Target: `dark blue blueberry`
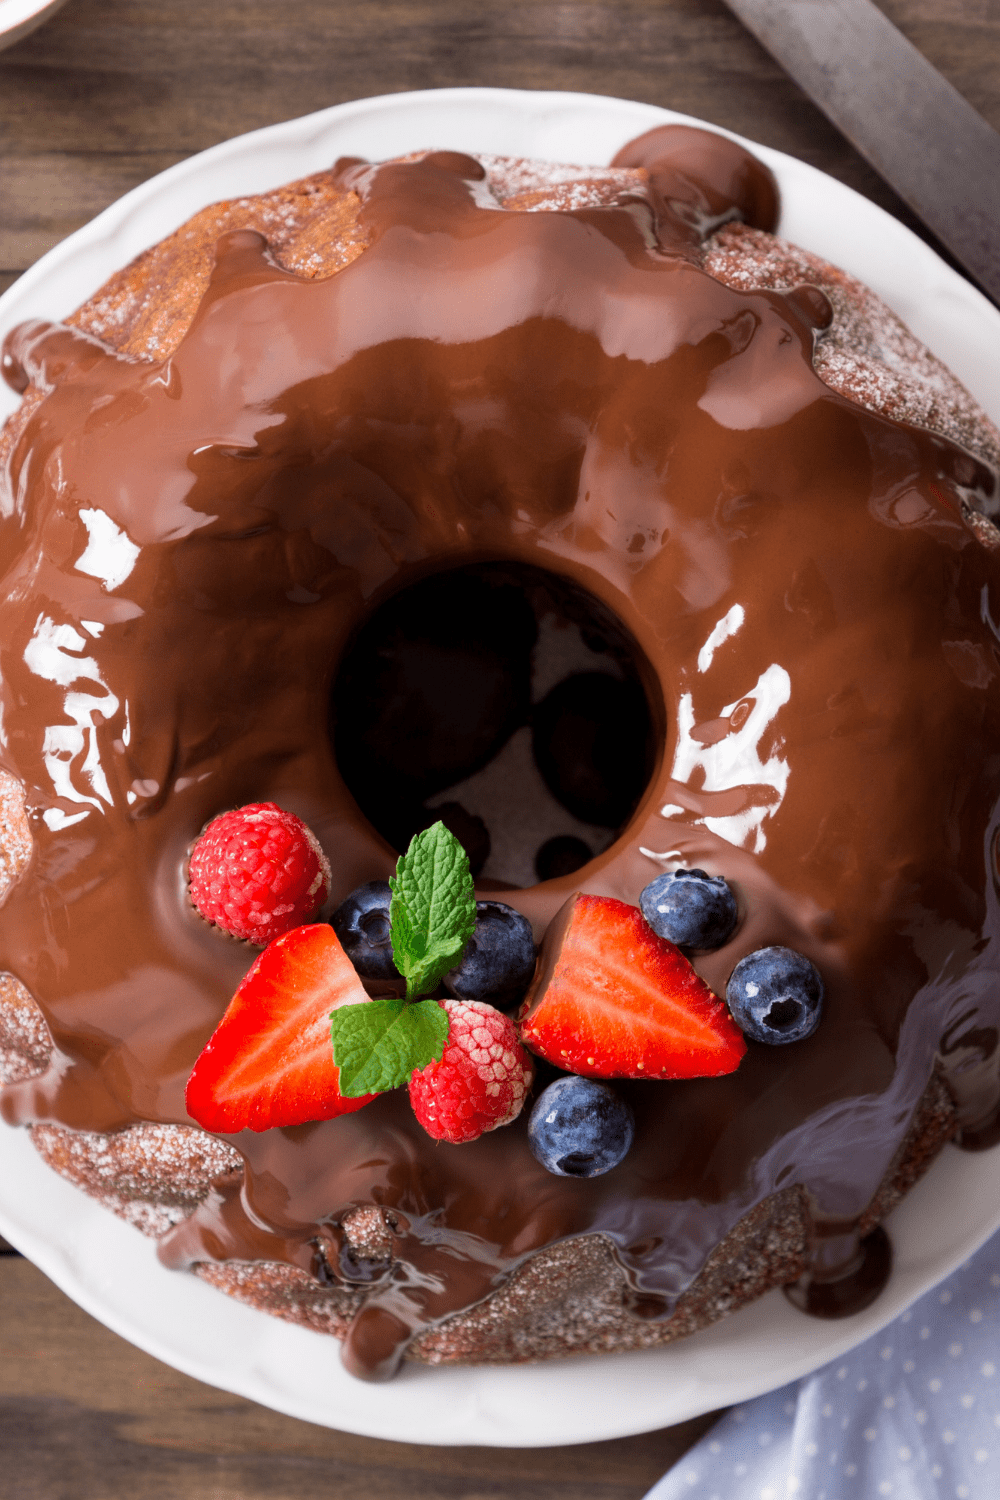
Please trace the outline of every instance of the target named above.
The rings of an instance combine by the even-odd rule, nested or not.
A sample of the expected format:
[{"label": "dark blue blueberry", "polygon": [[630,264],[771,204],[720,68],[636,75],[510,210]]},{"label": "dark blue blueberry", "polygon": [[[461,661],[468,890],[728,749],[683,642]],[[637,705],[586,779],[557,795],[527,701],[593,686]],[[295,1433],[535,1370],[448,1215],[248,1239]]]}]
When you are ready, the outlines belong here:
[{"label": "dark blue blueberry", "polygon": [[631,1147],[634,1137],[634,1116],[628,1103],[606,1083],[578,1076],[563,1076],[545,1088],[532,1109],[528,1127],[529,1145],[537,1160],[552,1174],[579,1177],[593,1177],[609,1171],[621,1162]]},{"label": "dark blue blueberry", "polygon": [[536,954],[530,921],[519,912],[498,901],[483,900],[476,903],[476,927],[460,964],[445,975],[444,984],[449,993],[462,1000],[485,1001],[500,1010],[511,1011],[518,1005],[534,973]]},{"label": "dark blue blueberry", "polygon": [[684,950],[704,951],[717,949],[728,941],[737,924],[737,906],[734,894],[725,879],[709,875],[700,868],[659,875],[640,894],[640,907],[647,922],[655,932]]},{"label": "dark blue blueberry", "polygon": [[390,980],[400,977],[394,963],[390,935],[390,915],[391,891],[387,881],[372,881],[357,888],[338,908],[330,921],[336,935],[361,978]]},{"label": "dark blue blueberry", "polygon": [[824,990],[820,973],[805,956],[788,948],[773,946],[752,952],[738,963],[729,980],[726,995],[727,1004],[737,1024],[746,1036],[759,1042],[776,1045],[800,1041],[813,1033],[820,1021]]}]

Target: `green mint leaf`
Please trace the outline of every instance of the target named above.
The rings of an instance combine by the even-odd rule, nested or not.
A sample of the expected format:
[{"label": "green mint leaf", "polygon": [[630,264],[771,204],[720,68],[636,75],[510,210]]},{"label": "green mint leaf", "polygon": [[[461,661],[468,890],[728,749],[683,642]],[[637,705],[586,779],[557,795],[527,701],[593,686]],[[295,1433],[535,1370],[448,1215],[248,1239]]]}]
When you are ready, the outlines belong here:
[{"label": "green mint leaf", "polygon": [[335,1063],[339,1069],[339,1085],[342,1096],[353,1098],[393,1089],[407,1083],[413,1071],[441,1058],[448,1034],[449,1022],[447,1012],[434,1000],[411,1004],[403,999],[376,999],[368,1002],[343,1006],[331,1013],[331,1036]]},{"label": "green mint leaf", "polygon": [[389,882],[392,893],[390,912],[392,950],[396,967],[407,980],[406,999],[410,1000],[433,989],[441,977],[459,961],[473,933],[476,917],[474,889],[466,851],[440,820],[414,837],[405,855],[399,858],[395,876]]}]

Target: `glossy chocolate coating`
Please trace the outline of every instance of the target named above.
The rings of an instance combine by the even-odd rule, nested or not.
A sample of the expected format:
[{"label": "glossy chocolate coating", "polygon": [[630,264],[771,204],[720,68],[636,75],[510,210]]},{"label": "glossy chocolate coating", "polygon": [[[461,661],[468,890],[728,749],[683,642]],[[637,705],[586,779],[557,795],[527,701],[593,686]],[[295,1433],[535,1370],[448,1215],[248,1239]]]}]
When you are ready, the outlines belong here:
[{"label": "glossy chocolate coating", "polygon": [[752,1045],[737,1073],[723,1079],[621,1085],[637,1117],[636,1146],[616,1171],[588,1181],[550,1177],[528,1151],[525,1119],[463,1147],[436,1144],[417,1127],[403,1092],[332,1122],[233,1138],[248,1163],[243,1190],[224,1185],[161,1245],[168,1264],[229,1256],[313,1265],[316,1233],[331,1234],[353,1204],[378,1202],[397,1213],[397,1262],[354,1323],[344,1358],[359,1374],[390,1374],[411,1331],[481,1299],[531,1250],[597,1229],[613,1239],[642,1307],[668,1310],[731,1226],[779,1185],[805,1184],[817,1222],[850,1230],[892,1162],[946,1035],[950,1064],[972,1063],[963,1120],[981,1133],[996,1103],[998,907],[993,854],[1000,783],[998,563],[962,518],[961,500],[992,503],[995,477],[958,447],[847,402],[816,378],[810,357],[825,298],[726,288],[697,265],[703,227],[740,211],[765,223],[776,201],[765,169],[726,142],[671,132],[636,144],[654,186],[625,206],[536,213],[499,212],[483,203],[481,165],[454,152],[389,165],[341,164],[341,180],[359,194],[368,249],[337,275],[308,282],[278,268],[254,232],[224,236],[210,286],[182,343],[163,365],[126,360],[71,328],[26,324],[7,341],[7,379],[48,388],[0,478],[2,764],[25,784],[34,838],[32,863],[0,913],[0,958],[42,1005],[58,1049],[48,1074],[3,1090],[4,1117],[106,1131],[139,1120],[186,1122],[184,1082],[254,954],[199,920],[185,899],[185,852],[208,818],[241,802],[274,800],[306,819],[333,864],[330,911],[357,885],[391,874],[396,857],[361,817],[333,759],[326,716],[339,659],[360,621],[388,595],[445,567],[506,558],[571,578],[611,609],[638,643],[664,743],[647,794],[622,838],[580,872],[526,891],[489,892],[530,915],[538,936],[575,887],[635,903],[651,876],[679,862],[729,879],[742,916],[731,942],[695,963],[718,994],[741,956],[768,943],[795,947],[817,964],[827,992],[823,1024],[810,1040],[784,1049]]}]

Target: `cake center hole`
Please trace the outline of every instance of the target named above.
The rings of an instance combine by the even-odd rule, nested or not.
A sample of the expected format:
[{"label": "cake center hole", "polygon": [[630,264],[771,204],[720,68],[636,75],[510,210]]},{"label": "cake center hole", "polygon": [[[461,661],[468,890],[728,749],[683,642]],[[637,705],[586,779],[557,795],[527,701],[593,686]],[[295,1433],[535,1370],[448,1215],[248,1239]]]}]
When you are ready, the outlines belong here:
[{"label": "cake center hole", "polygon": [[610,845],[629,820],[645,791],[656,764],[655,716],[643,685],[654,680],[636,642],[605,606],[573,583],[528,565],[497,563],[470,566],[434,575],[401,591],[382,604],[364,624],[341,664],[332,693],[332,733],[337,765],[364,815],[396,851],[404,851],[413,835],[440,817],[466,848],[476,877],[521,887],[574,872]]}]

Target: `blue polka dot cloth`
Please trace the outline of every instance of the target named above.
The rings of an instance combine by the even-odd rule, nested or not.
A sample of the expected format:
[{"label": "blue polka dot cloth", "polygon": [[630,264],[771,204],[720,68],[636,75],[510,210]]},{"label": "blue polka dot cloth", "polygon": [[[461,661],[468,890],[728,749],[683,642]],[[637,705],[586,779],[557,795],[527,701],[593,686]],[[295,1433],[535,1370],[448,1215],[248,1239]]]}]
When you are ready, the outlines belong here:
[{"label": "blue polka dot cloth", "polygon": [[953,1275],[849,1355],[788,1386],[730,1410],[648,1493],[647,1500],[882,1500],[1000,1500],[1000,1235],[996,1235]]}]

